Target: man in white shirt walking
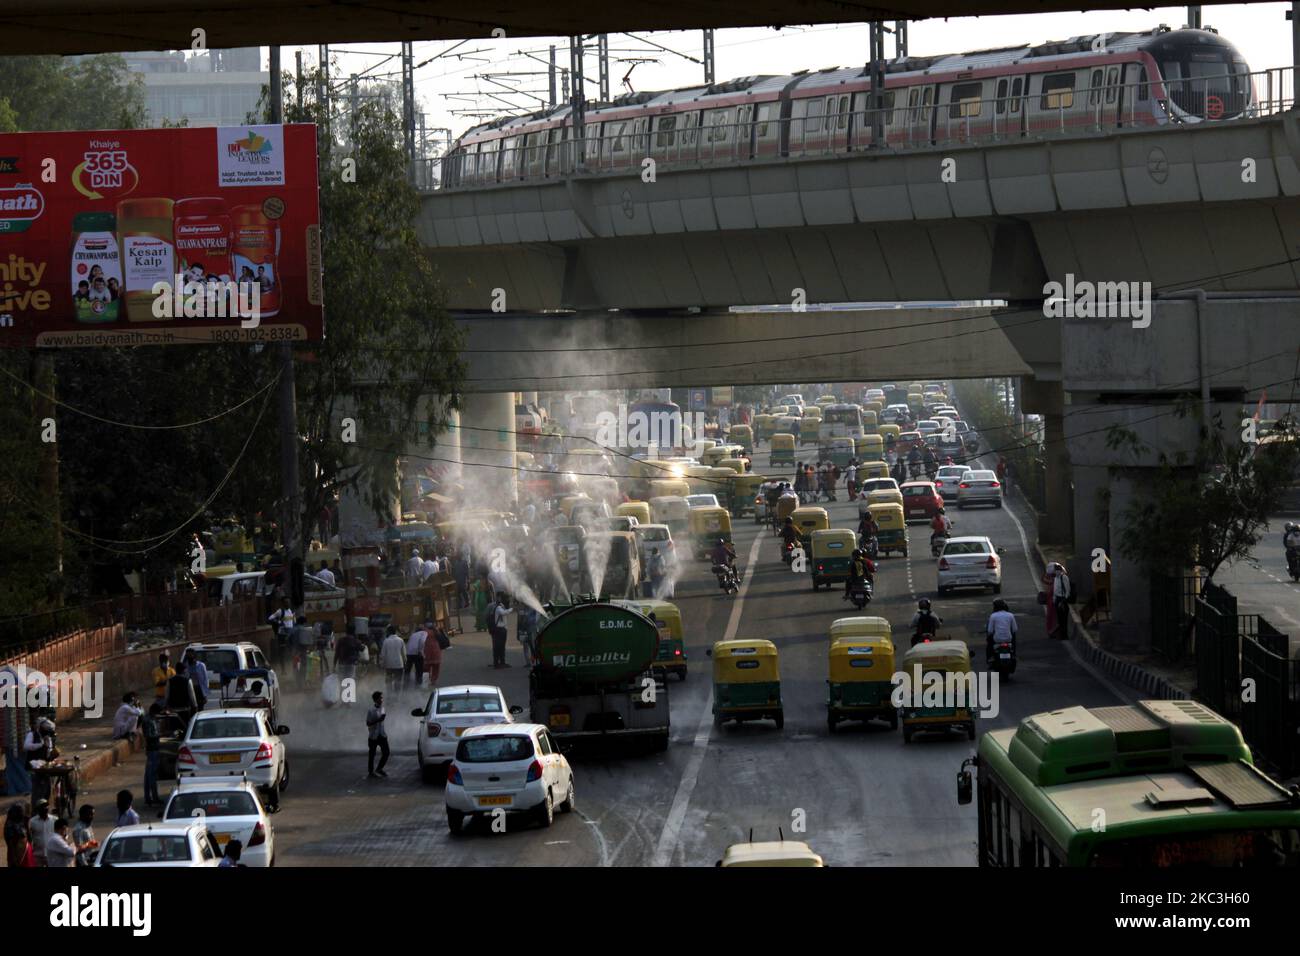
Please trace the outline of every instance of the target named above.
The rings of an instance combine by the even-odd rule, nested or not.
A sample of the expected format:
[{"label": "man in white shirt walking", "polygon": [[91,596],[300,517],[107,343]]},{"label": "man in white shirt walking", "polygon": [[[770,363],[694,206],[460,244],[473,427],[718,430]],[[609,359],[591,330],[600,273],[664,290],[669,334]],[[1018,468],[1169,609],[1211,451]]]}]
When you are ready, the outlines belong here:
[{"label": "man in white shirt walking", "polygon": [[405,643],[393,625],[389,625],[387,634],[380,650],[380,660],[386,676],[386,688],[390,691],[400,693],[406,664],[406,648]]},{"label": "man in white shirt walking", "polygon": [[423,626],[417,626],[406,641],[406,659],[403,686],[409,677],[412,685],[417,688],[421,686],[422,679],[424,672],[424,648],[429,635]]},{"label": "man in white shirt walking", "polygon": [[423,571],[423,563],[419,549],[416,548],[412,550],[411,558],[406,562],[405,569],[406,577],[412,581],[419,582]]}]

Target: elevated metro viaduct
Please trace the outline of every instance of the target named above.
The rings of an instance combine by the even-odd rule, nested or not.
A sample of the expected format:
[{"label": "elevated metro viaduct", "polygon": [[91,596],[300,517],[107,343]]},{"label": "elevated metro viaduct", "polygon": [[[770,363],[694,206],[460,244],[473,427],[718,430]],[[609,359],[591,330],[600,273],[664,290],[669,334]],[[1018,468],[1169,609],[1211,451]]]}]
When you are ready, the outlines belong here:
[{"label": "elevated metro viaduct", "polygon": [[[1072,545],[1072,571],[1087,597],[1093,549],[1103,548],[1112,561],[1113,642],[1149,647],[1149,598],[1144,576],[1116,548],[1124,509],[1142,496],[1157,456],[1195,448],[1198,422],[1173,414],[1179,397],[1198,395],[1207,418],[1219,412],[1230,425],[1244,404],[1290,392],[1300,340],[1300,114],[1292,111],[1216,126],[1112,131],[1089,137],[661,172],[653,184],[634,174],[603,173],[426,195],[421,229],[456,309],[487,310],[495,297],[517,313],[463,315],[471,349],[511,347],[529,355],[470,351],[472,388],[525,389],[690,384],[1022,376],[1024,411],[1045,415],[1048,465],[1047,513],[1038,530],[1043,543]],[[1148,316],[1049,318],[1047,282],[1124,282],[1152,300]],[[797,289],[811,302],[910,300],[1006,300],[1002,309],[774,312],[757,306],[789,302]],[[1132,428],[1149,448],[1141,456],[1110,449],[1105,440],[1112,425]],[[939,180],[940,160],[951,155],[961,172],[955,184]]]}]

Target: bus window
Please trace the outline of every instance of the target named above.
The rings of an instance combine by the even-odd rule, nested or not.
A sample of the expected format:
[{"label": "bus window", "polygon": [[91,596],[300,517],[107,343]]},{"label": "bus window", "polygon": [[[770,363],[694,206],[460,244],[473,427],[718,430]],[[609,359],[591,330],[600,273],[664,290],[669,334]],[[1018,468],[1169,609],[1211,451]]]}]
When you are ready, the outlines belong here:
[{"label": "bus window", "polygon": [[1089,866],[1137,868],[1188,866],[1267,868],[1294,867],[1300,865],[1300,828],[1258,828],[1202,833],[1167,834],[1111,840],[1100,843],[1093,852],[1089,862]]}]

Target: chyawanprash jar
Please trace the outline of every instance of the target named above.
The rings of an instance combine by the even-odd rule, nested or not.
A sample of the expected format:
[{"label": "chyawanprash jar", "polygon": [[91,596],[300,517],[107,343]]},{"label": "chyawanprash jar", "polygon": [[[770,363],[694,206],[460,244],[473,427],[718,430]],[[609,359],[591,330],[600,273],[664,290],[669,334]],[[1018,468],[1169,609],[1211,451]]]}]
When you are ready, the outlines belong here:
[{"label": "chyawanprash jar", "polygon": [[260,286],[259,315],[264,318],[278,314],[281,304],[280,277],[278,273],[278,253],[280,245],[280,232],[278,223],[266,217],[259,205],[241,205],[230,209],[231,233],[231,255],[236,283],[255,282]]},{"label": "chyawanprash jar", "polygon": [[74,313],[77,321],[85,323],[104,323],[116,321],[119,317],[122,278],[121,259],[116,234],[116,217],[110,212],[78,213],[72,219],[71,290]]},{"label": "chyawanprash jar", "polygon": [[174,284],[177,270],[174,240],[173,200],[159,197],[127,199],[120,201],[117,208],[117,228],[123,275],[124,300],[128,319],[133,322],[150,322],[160,320],[153,312],[155,282],[166,282],[169,288]]},{"label": "chyawanprash jar", "polygon": [[231,220],[227,214],[224,200],[217,198],[192,198],[176,201],[174,207],[174,233],[177,258],[185,282],[208,283],[214,282],[229,283],[233,278],[230,252],[231,242]]}]

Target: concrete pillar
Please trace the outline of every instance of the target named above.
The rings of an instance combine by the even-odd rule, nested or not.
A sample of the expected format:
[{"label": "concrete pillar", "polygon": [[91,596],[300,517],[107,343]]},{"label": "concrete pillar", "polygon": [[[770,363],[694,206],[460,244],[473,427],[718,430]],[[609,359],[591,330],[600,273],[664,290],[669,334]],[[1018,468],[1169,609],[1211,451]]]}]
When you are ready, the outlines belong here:
[{"label": "concrete pillar", "polygon": [[[1125,557],[1116,546],[1107,552],[1111,559],[1112,603],[1112,623],[1102,627],[1103,646],[1122,651],[1150,650],[1150,591],[1149,576],[1143,567]],[[1110,469],[1110,490],[1109,531],[1111,542],[1118,543],[1124,526],[1123,513],[1144,497],[1146,469]]]},{"label": "concrete pillar", "polygon": [[514,393],[471,393],[464,397],[460,418],[460,448],[466,497],[470,506],[507,510],[515,509],[516,495]]},{"label": "concrete pillar", "polygon": [[1073,537],[1073,516],[1071,462],[1063,425],[1063,416],[1065,409],[1065,394],[1061,382],[1024,379],[1021,384],[1017,414],[1031,413],[1044,416],[1044,452],[1046,468],[1045,504],[1046,512],[1040,520],[1039,539],[1043,544],[1071,545]]},{"label": "concrete pillar", "polygon": [[1072,465],[1073,484],[1074,548],[1077,569],[1075,585],[1085,600],[1092,592],[1090,566],[1090,558],[1095,548],[1102,548],[1109,556],[1112,551],[1108,503],[1105,499],[1110,489],[1110,470],[1106,467]]}]

